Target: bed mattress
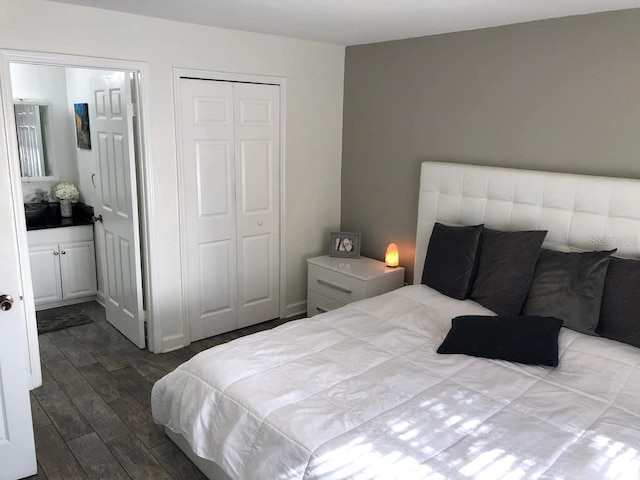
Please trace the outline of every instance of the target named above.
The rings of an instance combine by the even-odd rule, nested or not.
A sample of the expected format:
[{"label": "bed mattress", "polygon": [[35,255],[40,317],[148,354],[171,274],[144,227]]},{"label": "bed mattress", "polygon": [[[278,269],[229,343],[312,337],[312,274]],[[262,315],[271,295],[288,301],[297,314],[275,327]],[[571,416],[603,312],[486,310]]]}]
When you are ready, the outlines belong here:
[{"label": "bed mattress", "polygon": [[290,323],[204,351],[156,383],[151,396],[154,420],[184,437],[196,454],[221,466],[232,479],[462,479],[640,479],[640,349],[602,338],[583,335],[563,328],[559,336],[560,366],[554,369],[458,355],[439,355],[435,351],[448,332],[452,316],[492,313],[473,301],[451,299],[421,284],[351,304],[326,314]]}]

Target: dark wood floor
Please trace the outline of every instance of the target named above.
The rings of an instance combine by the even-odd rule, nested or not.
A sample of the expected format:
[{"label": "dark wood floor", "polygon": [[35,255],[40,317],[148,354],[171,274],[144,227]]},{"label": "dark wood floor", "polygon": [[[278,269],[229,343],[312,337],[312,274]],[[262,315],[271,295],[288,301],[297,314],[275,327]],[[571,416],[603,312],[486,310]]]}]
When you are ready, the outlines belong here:
[{"label": "dark wood floor", "polygon": [[150,392],[154,382],[200,351],[245,335],[277,326],[287,320],[276,320],[203,340],[171,353],[157,355],[137,348],[105,321],[104,310],[98,303],[94,302],[65,308],[84,312],[93,319],[91,323],[39,335],[43,380],[43,386],[32,391],[31,398],[38,464],[38,475],[30,478],[55,480],[96,479],[123,479],[184,480],[205,478],[187,458],[166,436],[161,428],[153,423],[150,412]]}]

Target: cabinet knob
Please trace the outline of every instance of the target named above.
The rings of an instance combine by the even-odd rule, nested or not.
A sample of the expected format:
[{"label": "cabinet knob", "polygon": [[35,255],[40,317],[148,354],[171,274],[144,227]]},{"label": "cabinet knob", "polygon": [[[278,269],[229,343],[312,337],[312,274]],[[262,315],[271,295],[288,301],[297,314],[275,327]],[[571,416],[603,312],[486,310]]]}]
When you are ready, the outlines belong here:
[{"label": "cabinet knob", "polygon": [[258,226],[262,226],[263,225],[263,221],[262,220],[258,220],[257,223]]},{"label": "cabinet knob", "polygon": [[66,251],[61,251],[61,254],[64,255],[66,254]]},{"label": "cabinet knob", "polygon": [[59,255],[59,252],[58,251],[54,251],[53,253],[55,256]]}]

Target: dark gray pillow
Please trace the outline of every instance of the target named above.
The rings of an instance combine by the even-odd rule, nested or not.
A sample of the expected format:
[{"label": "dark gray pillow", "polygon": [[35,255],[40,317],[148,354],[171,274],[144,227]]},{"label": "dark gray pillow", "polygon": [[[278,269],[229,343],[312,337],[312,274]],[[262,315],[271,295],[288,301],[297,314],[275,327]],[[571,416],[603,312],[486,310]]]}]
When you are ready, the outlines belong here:
[{"label": "dark gray pillow", "polygon": [[596,332],[605,337],[635,346],[640,348],[640,261],[636,260],[611,257],[606,275],[603,292],[599,323]]},{"label": "dark gray pillow", "polygon": [[518,315],[521,311],[533,278],[536,263],[547,231],[530,231],[504,232],[492,230],[485,228],[482,235],[479,259],[478,272],[469,297],[499,315]]},{"label": "dark gray pillow", "polygon": [[431,236],[425,261],[422,278],[422,283],[427,285],[450,297],[458,299],[466,299],[469,295],[476,270],[479,244],[483,226],[464,226],[454,227],[436,223]]},{"label": "dark gray pillow", "polygon": [[599,320],[601,303],[607,269],[612,251],[576,253],[566,253],[548,250],[543,250],[540,255],[531,287],[522,311],[526,315],[552,316],[562,319],[565,327],[590,335],[595,335]]},{"label": "dark gray pillow", "polygon": [[558,335],[563,322],[556,318],[549,317],[501,316],[461,316],[453,319],[451,328],[447,336],[436,352],[442,354],[463,354],[486,358],[499,359],[528,364],[558,366]]}]

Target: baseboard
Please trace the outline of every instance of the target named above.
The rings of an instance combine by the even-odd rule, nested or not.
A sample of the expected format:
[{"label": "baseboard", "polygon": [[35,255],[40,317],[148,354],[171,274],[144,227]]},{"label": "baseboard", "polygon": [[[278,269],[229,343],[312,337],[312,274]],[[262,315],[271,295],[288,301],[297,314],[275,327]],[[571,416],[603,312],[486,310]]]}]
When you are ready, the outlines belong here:
[{"label": "baseboard", "polygon": [[104,292],[98,291],[96,296],[96,300],[101,306],[105,307],[105,303],[106,299]]},{"label": "baseboard", "polygon": [[161,350],[157,352],[154,349],[154,353],[165,353],[185,347],[189,344],[183,334],[172,335],[174,336],[163,337],[161,344]]},{"label": "baseboard", "polygon": [[286,306],[286,314],[285,318],[289,318],[295,316],[301,315],[302,314],[306,314],[307,308],[307,301],[306,300],[298,302]]}]

